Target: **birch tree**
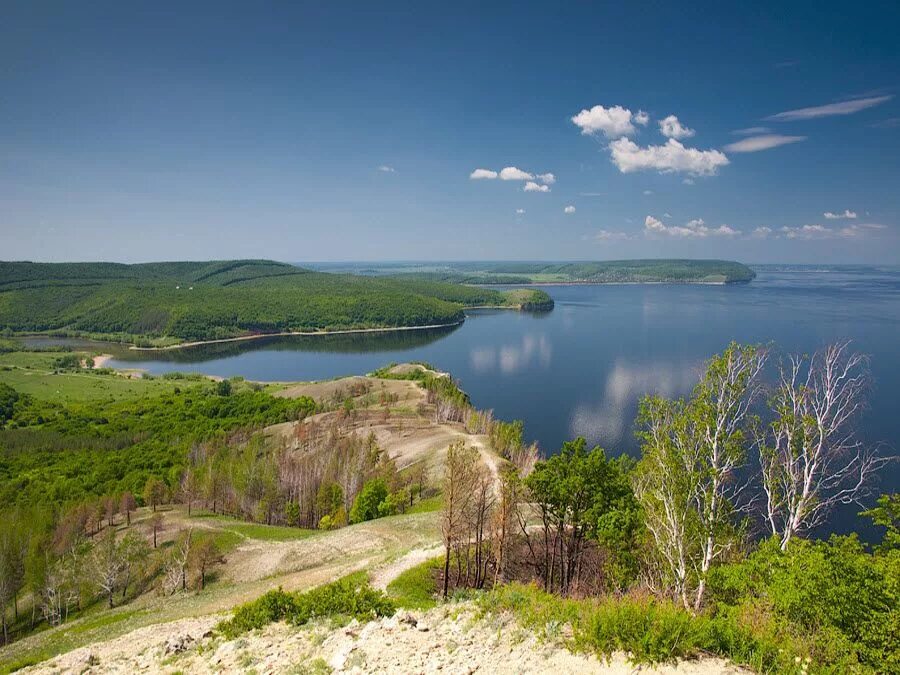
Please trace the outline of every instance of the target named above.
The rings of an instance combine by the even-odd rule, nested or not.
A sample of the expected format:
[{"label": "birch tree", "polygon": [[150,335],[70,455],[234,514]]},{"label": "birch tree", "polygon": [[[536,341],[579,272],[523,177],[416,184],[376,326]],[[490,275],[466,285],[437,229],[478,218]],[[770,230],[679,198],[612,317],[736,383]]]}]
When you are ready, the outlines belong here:
[{"label": "birch tree", "polygon": [[810,357],[794,355],[781,364],[779,382],[772,404],[775,418],[758,444],[765,504],[765,518],[772,535],[778,537],[783,551],[793,538],[804,534],[822,523],[836,505],[857,502],[870,493],[871,480],[888,460],[879,456],[877,449],[864,445],[855,435],[854,424],[867,402],[868,378],[867,357],[851,351],[850,343],[846,341],[827,346]]},{"label": "birch tree", "polygon": [[737,480],[738,469],[745,463],[753,425],[752,406],[761,393],[760,375],[766,359],[766,352],[758,347],[732,343],[723,353],[712,358],[689,401],[671,401],[656,396],[642,400],[640,417],[643,457],[635,474],[635,493],[644,507],[647,527],[670,578],[674,593],[686,608],[697,610],[702,606],[709,569],[734,543],[736,506],[747,485]]}]

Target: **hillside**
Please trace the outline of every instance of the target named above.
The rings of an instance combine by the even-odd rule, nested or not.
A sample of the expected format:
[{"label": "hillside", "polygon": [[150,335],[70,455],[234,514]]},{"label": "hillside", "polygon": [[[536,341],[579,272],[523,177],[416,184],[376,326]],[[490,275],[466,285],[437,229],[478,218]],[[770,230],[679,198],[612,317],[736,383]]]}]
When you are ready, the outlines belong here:
[{"label": "hillside", "polygon": [[447,282],[484,285],[502,284],[605,283],[738,283],[751,281],[756,275],[750,268],[738,262],[718,260],[661,259],[567,262],[561,263],[539,262],[468,262],[398,265],[337,266],[326,268],[335,271],[349,271],[360,274],[389,275],[399,278],[416,278]]},{"label": "hillside", "polygon": [[18,333],[56,331],[112,337],[128,341],[157,343],[221,339],[262,334],[444,325],[462,322],[464,307],[505,306],[527,309],[553,306],[548,295],[536,291],[527,297],[422,279],[383,279],[316,272],[282,263],[260,260],[158,263],[129,265],[110,263],[54,263],[0,262],[0,329]]}]

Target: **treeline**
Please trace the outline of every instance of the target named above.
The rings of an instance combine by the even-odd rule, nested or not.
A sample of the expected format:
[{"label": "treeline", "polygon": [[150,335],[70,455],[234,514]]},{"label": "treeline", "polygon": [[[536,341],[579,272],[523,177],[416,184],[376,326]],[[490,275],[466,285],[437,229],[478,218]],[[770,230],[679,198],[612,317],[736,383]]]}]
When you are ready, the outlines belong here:
[{"label": "treeline", "polygon": [[597,283],[612,282],[694,282],[708,280],[715,280],[727,282],[747,282],[755,278],[755,273],[748,267],[738,262],[718,260],[664,259],[645,259],[639,260],[557,263],[505,262],[489,263],[455,263],[450,268],[462,272],[477,272],[490,275],[514,275],[531,279],[550,276],[562,281],[588,281]]},{"label": "treeline", "polygon": [[61,505],[93,496],[126,492],[140,494],[147,479],[154,476],[174,486],[188,463],[189,450],[197,444],[224,437],[238,429],[258,429],[271,424],[300,419],[317,410],[315,402],[305,397],[295,399],[277,398],[249,386],[195,385],[163,395],[109,402],[62,405],[35,399],[0,383],[0,506]]},{"label": "treeline", "polygon": [[[158,263],[142,266],[96,264],[0,263],[0,328],[16,332],[66,331],[77,334],[106,335],[138,339],[212,340],[246,335],[298,331],[317,331],[453,324],[464,320],[463,307],[486,305],[519,307],[523,300],[495,290],[421,280],[362,277],[315,272],[268,261],[229,261],[221,263]],[[550,299],[537,290],[530,302],[546,306]]]},{"label": "treeline", "polygon": [[[455,588],[486,588],[505,582],[537,582],[548,596],[521,591],[516,610],[540,613],[543,622],[574,616],[579,643],[604,653],[624,649],[652,661],[713,651],[766,672],[796,670],[803,661],[816,672],[900,672],[900,496],[883,496],[876,507],[865,514],[887,530],[881,545],[867,547],[852,536],[834,536],[826,541],[806,540],[837,505],[870,496],[873,477],[887,460],[852,434],[866,391],[865,359],[839,343],[808,357],[788,357],[779,364],[780,376],[772,385],[762,379],[769,352],[757,347],[733,345],[711,362],[689,399],[644,398],[638,421],[643,450],[640,460],[608,459],[601,448],[588,449],[582,438],[564,445],[559,453],[530,467],[505,466],[496,485],[474,449],[456,446],[449,451],[443,484],[442,529],[446,556],[437,584],[445,597]],[[552,600],[553,596],[602,599],[576,608]]]}]

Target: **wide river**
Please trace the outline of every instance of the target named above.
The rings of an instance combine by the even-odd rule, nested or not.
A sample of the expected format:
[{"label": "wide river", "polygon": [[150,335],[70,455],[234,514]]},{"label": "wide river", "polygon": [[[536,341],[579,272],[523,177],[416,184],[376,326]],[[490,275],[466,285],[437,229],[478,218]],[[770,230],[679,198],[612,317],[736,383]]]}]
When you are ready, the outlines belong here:
[{"label": "wide river", "polygon": [[[275,339],[154,354],[132,352],[111,362],[112,367],[142,368],[154,374],[177,370],[261,380],[312,380],[367,372],[394,361],[424,360],[452,373],[479,408],[492,408],[500,419],[525,419],[527,437],[538,441],[544,452],[553,452],[565,440],[581,435],[614,454],[639,452],[633,426],[639,397],[648,391],[670,396],[688,395],[706,359],[732,341],[774,344],[780,352],[810,352],[833,340],[852,338],[855,349],[870,355],[873,385],[870,406],[859,425],[868,442],[884,444],[887,453],[896,454],[900,435],[900,268],[795,268],[760,267],[753,283],[737,285],[602,285],[546,287],[557,304],[552,312],[537,315],[510,311],[474,312],[456,329],[370,335]],[[882,490],[900,489],[900,461],[882,473]]]}]

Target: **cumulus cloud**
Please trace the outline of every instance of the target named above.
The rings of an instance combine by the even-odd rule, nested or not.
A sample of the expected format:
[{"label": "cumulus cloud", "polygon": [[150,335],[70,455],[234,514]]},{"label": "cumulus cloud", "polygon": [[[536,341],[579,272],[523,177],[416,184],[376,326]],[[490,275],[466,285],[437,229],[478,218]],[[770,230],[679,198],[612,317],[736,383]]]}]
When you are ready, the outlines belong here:
[{"label": "cumulus cloud", "polygon": [[640,125],[645,126],[648,124],[650,119],[649,114],[642,110],[639,110],[633,117],[634,122]]},{"label": "cumulus cloud", "polygon": [[505,167],[500,172],[498,177],[502,180],[531,180],[534,178],[533,174],[526,172],[515,167]]},{"label": "cumulus cloud", "polygon": [[694,185],[695,181],[691,178],[684,178],[682,181],[683,184],[688,185]]},{"label": "cumulus cloud", "polygon": [[526,192],[550,192],[550,187],[544,183],[543,185],[532,181],[527,181],[523,189]]},{"label": "cumulus cloud", "polygon": [[633,120],[640,124],[645,124],[650,118],[640,110],[637,116],[632,115],[631,110],[617,105],[607,108],[601,105],[596,105],[589,109],[584,109],[576,115],[571,118],[572,122],[581,129],[581,134],[590,135],[601,133],[610,139],[632,135],[635,131]]},{"label": "cumulus cloud", "polygon": [[631,238],[628,233],[621,231],[612,231],[604,229],[600,229],[595,233],[584,238],[602,242],[627,240]]},{"label": "cumulus cloud", "polygon": [[766,238],[771,235],[773,231],[772,228],[765,226],[761,226],[754,229],[750,237],[757,238]]},{"label": "cumulus cloud", "polygon": [[693,137],[697,133],[693,130],[683,125],[675,115],[670,115],[659,122],[660,131],[665,136],[669,138],[680,139]]},{"label": "cumulus cloud", "polygon": [[687,148],[677,140],[670,138],[665,145],[641,147],[629,139],[621,138],[609,144],[612,160],[622,173],[628,173],[644,170],[656,170],[662,173],[683,172],[693,175],[714,175],[720,167],[728,165],[729,161],[725,154],[717,150],[701,150],[694,148]]},{"label": "cumulus cloud", "polygon": [[393,167],[386,165],[382,165],[378,167],[378,171],[389,173],[394,173],[395,169]]},{"label": "cumulus cloud", "polygon": [[805,225],[798,227],[783,226],[780,231],[786,239],[801,239],[806,240],[820,238],[826,238],[834,235],[834,231],[819,224],[814,224],[810,225]]},{"label": "cumulus cloud", "polygon": [[564,213],[569,214],[575,213],[576,209],[573,205],[569,205],[564,208]]},{"label": "cumulus cloud", "polygon": [[543,173],[545,174],[540,174],[536,176],[537,180],[538,180],[545,184],[550,185],[554,184],[556,181],[556,176],[552,173]]},{"label": "cumulus cloud", "polygon": [[731,144],[725,146],[725,151],[741,153],[756,152],[773,148],[806,140],[807,136],[792,136],[771,134],[746,138]]},{"label": "cumulus cloud", "polygon": [[771,129],[767,127],[750,127],[748,128],[738,129],[731,132],[734,135],[755,135],[766,134],[771,133]]},{"label": "cumulus cloud", "polygon": [[653,194],[653,191],[648,189],[646,190],[644,190],[643,193],[646,196],[648,196]]},{"label": "cumulus cloud", "polygon": [[885,225],[870,223],[868,224],[852,224],[841,228],[838,232],[838,236],[850,238],[858,237],[874,231],[884,230],[887,229]]},{"label": "cumulus cloud", "polygon": [[879,105],[893,98],[892,94],[865,98],[861,98],[835,103],[792,110],[774,114],[764,119],[768,121],[797,121],[832,116],[852,114],[871,107]]},{"label": "cumulus cloud", "polygon": [[470,175],[469,178],[473,180],[482,179],[495,179],[498,177],[498,173],[492,170],[479,168],[474,170]]},{"label": "cumulus cloud", "polygon": [[847,209],[842,213],[825,212],[823,215],[827,219],[833,220],[838,219],[857,219],[857,213]]},{"label": "cumulus cloud", "polygon": [[724,224],[716,228],[709,227],[702,219],[694,219],[682,226],[665,224],[661,220],[649,215],[645,218],[644,232],[648,235],[659,235],[680,238],[704,238],[710,236],[734,236],[740,234],[740,232]]}]

